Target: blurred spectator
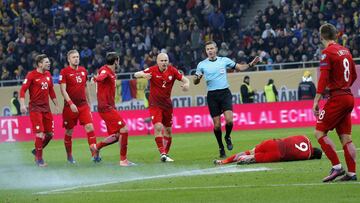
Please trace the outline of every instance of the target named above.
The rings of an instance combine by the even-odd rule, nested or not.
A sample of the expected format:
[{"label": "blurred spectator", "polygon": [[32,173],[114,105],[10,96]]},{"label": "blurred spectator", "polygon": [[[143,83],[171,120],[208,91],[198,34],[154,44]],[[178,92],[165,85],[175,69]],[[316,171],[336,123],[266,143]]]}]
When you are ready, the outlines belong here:
[{"label": "blurred spectator", "polygon": [[240,95],[241,101],[243,104],[250,103],[254,103],[254,100],[255,90],[252,89],[250,85],[250,80],[249,76],[245,76],[243,80],[243,83],[240,88]]},{"label": "blurred spectator", "polygon": [[314,84],[312,81],[311,73],[309,71],[305,71],[303,75],[302,80],[299,84],[298,91],[298,99],[301,100],[313,100],[315,96],[316,92],[316,89]]},{"label": "blurred spectator", "polygon": [[278,92],[274,84],[274,80],[273,79],[269,79],[268,83],[264,87],[264,95],[265,93],[266,102],[274,102],[278,101]]},{"label": "blurred spectator", "polygon": [[272,35],[272,36],[276,37],[276,35],[275,31],[271,28],[271,24],[270,23],[266,23],[265,26],[265,30],[263,32],[261,37],[264,39],[265,39]]},{"label": "blurred spectator", "polygon": [[10,107],[11,115],[14,116],[20,116],[21,114],[20,107],[20,103],[18,99],[18,93],[19,92],[15,91],[13,92],[13,96],[10,101]]},{"label": "blurred spectator", "polygon": [[54,68],[52,74],[53,83],[55,84],[59,84],[59,79],[60,75],[59,72],[60,72],[58,68]]},{"label": "blurred spectator", "polygon": [[2,68],[1,76],[1,80],[10,80],[11,78],[10,73],[5,65],[3,65]]},{"label": "blurred spectator", "polygon": [[268,58],[266,63],[267,63],[266,67],[264,68],[268,71],[269,71],[273,70],[273,66],[272,63],[273,65],[273,60],[270,58]]},{"label": "blurred spectator", "polygon": [[[202,58],[203,50],[199,47],[206,41],[214,40],[219,44],[225,43],[232,52],[227,55],[232,58],[239,58],[244,61],[257,54],[253,50],[266,51],[266,60],[270,58],[276,63],[301,61],[306,56],[308,61],[319,60],[320,54],[318,32],[319,25],[326,21],[332,23],[339,29],[340,35],[339,43],[349,48],[354,57],[358,57],[360,40],[359,1],[345,1],[340,4],[338,0],[304,1],[280,1],[279,5],[275,5],[273,1],[269,0],[266,9],[255,12],[254,21],[246,28],[241,28],[240,18],[254,1],[248,0],[216,0],[124,1],[78,1],[70,0],[48,1],[40,1],[28,0],[21,4],[11,3],[5,3],[1,9],[0,28],[0,67],[5,66],[9,72],[4,79],[12,79],[19,77],[14,72],[20,64],[24,69],[24,74],[32,68],[32,55],[37,52],[43,52],[49,56],[58,67],[64,67],[66,62],[66,51],[74,48],[79,50],[82,58],[81,62],[88,70],[90,74],[103,63],[105,52],[111,50],[117,51],[122,59],[120,64],[122,72],[151,65],[155,62],[152,50],[167,49],[175,66],[190,68]],[[126,56],[129,48],[132,54]],[[293,68],[298,66],[287,66]],[[130,65],[135,64],[135,68]]]},{"label": "blurred spectator", "polygon": [[228,45],[224,42],[220,44],[222,45],[221,46],[219,50],[219,56],[225,57],[229,57],[230,54],[231,56],[231,49],[230,51]]}]

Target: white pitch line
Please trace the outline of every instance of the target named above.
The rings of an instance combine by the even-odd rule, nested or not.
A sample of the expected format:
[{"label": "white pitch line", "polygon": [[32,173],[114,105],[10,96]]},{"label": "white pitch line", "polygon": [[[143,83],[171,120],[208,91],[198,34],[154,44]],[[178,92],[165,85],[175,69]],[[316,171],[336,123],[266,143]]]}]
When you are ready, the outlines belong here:
[{"label": "white pitch line", "polygon": [[63,192],[76,189],[94,187],[107,185],[112,184],[128,182],[141,180],[145,180],[163,178],[175,177],[184,176],[207,175],[214,174],[233,173],[238,172],[251,172],[262,171],[275,170],[266,167],[250,168],[240,168],[235,165],[230,165],[232,166],[217,167],[204,169],[190,170],[182,171],[174,173],[157,175],[151,176],[140,176],[127,179],[110,181],[106,182],[98,183],[94,184],[82,185],[77,186],[51,190],[34,193],[35,194],[42,194],[40,195]]},{"label": "white pitch line", "polygon": [[[341,150],[336,150],[336,153],[343,153],[345,151]],[[360,148],[356,148],[356,151],[360,151]]]},{"label": "white pitch line", "polygon": [[155,188],[133,189],[129,189],[107,190],[92,190],[70,191],[63,191],[47,193],[45,194],[69,194],[90,193],[105,193],[126,192],[141,192],[162,191],[184,190],[196,190],[215,189],[219,189],[240,188],[254,188],[275,187],[298,187],[319,186],[327,186],[348,185],[356,185],[360,184],[360,182],[356,182],[336,183],[320,183],[316,182],[318,183],[304,183],[282,184],[277,184],[255,185],[238,185],[216,186],[210,186],[188,187],[184,187],[162,188]]}]

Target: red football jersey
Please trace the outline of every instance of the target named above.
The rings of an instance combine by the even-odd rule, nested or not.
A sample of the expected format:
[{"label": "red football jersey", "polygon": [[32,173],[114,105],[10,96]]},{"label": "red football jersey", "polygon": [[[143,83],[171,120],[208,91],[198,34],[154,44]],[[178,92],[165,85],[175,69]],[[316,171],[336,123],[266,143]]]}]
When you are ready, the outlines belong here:
[{"label": "red football jersey", "polygon": [[97,78],[96,78],[95,82],[97,82],[97,92],[98,108],[98,112],[107,112],[113,110],[111,109],[116,109],[115,106],[115,100],[116,80],[116,76],[115,74],[108,66],[104,65],[99,69]]},{"label": "red football jersey", "polygon": [[183,75],[174,67],[169,65],[165,71],[161,72],[158,66],[153,66],[148,68],[143,71],[146,73],[151,73],[152,76],[150,80],[150,86],[149,105],[152,106],[157,106],[163,108],[172,108],[171,95],[172,88],[174,84],[175,80],[182,80]]},{"label": "red football jersey", "polygon": [[[84,67],[80,66],[79,65],[77,69],[73,69],[72,67],[68,66],[61,70],[59,78],[59,83],[62,84],[66,84],[66,91],[68,94],[73,103],[77,106],[81,106],[85,104],[87,104],[86,93],[85,94],[87,78],[88,73]],[[65,100],[64,105],[69,105]]]},{"label": "red football jersey", "polygon": [[51,75],[49,71],[45,71],[44,73],[40,73],[36,69],[31,71],[27,74],[20,91],[20,98],[25,98],[25,94],[28,89],[29,89],[30,100],[29,103],[29,111],[34,112],[50,112],[49,99],[49,95],[52,99],[56,98],[55,92],[54,92],[52,79]]},{"label": "red football jersey", "polygon": [[[351,86],[357,77],[355,66],[355,64],[352,58],[350,51],[346,48],[340,45],[335,43],[330,43],[322,52],[320,64],[320,69],[321,73],[318,85],[317,93],[322,94],[327,86],[330,90],[330,92],[336,90],[349,90]],[[352,92],[348,91],[349,95]]]},{"label": "red football jersey", "polygon": [[307,137],[302,135],[297,135],[299,136],[292,136],[285,138],[281,139],[277,139],[278,144],[280,153],[281,155],[281,160],[284,161],[302,160],[306,160],[310,158],[312,154],[312,146],[310,141]]}]

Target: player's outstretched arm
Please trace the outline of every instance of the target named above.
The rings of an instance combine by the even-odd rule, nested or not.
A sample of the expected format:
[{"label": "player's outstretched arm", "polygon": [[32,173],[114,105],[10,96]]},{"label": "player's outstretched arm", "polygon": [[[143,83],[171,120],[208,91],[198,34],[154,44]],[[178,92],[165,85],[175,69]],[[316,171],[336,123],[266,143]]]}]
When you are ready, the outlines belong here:
[{"label": "player's outstretched arm", "polygon": [[189,89],[190,83],[189,79],[184,76],[183,76],[181,80],[181,81],[183,84],[181,86],[183,90],[184,91],[188,91]]},{"label": "player's outstretched arm", "polygon": [[248,64],[236,64],[235,69],[239,71],[243,71],[248,69],[248,68],[252,67],[257,64],[260,60],[261,59],[257,56],[252,60],[254,61],[252,61]]},{"label": "player's outstretched arm", "polygon": [[148,80],[152,79],[151,78],[151,74],[150,73],[146,73],[143,71],[139,71],[135,73],[134,76],[136,78],[144,78]]}]

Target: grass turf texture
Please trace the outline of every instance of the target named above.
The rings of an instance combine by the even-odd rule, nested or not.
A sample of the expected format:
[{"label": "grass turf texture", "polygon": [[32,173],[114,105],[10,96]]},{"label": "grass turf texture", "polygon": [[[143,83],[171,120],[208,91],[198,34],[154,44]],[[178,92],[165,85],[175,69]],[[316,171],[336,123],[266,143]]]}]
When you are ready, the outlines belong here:
[{"label": "grass turf texture", "polygon": [[[63,141],[52,141],[45,150],[44,158],[49,165],[46,169],[36,167],[30,152],[33,147],[33,142],[19,143],[0,143],[0,202],[103,202],[250,202],[360,202],[360,182],[325,184],[321,182],[322,178],[327,175],[330,168],[330,163],[325,156],[320,160],[303,161],[282,163],[256,164],[244,166],[228,165],[224,167],[215,167],[212,162],[218,155],[217,145],[213,134],[209,133],[174,135],[170,156],[176,161],[172,163],[161,163],[153,136],[135,137],[129,137],[128,155],[130,160],[138,164],[134,167],[125,168],[118,166],[119,160],[119,148],[117,143],[100,151],[104,161],[98,164],[92,163],[86,140],[75,140],[73,144],[73,154],[78,164],[71,165],[66,162],[66,158]],[[313,128],[299,128],[256,131],[239,131],[232,134],[234,148],[231,152],[227,151],[227,155],[249,149],[265,139],[283,137],[300,134],[306,134],[312,141],[315,147],[320,147],[312,135]],[[353,126],[353,137],[355,145],[360,149],[360,126]],[[337,137],[333,132],[329,134],[337,146],[337,150],[342,150]],[[265,171],[241,172],[245,169],[270,169]],[[343,152],[338,152],[342,162],[345,167]]]}]

